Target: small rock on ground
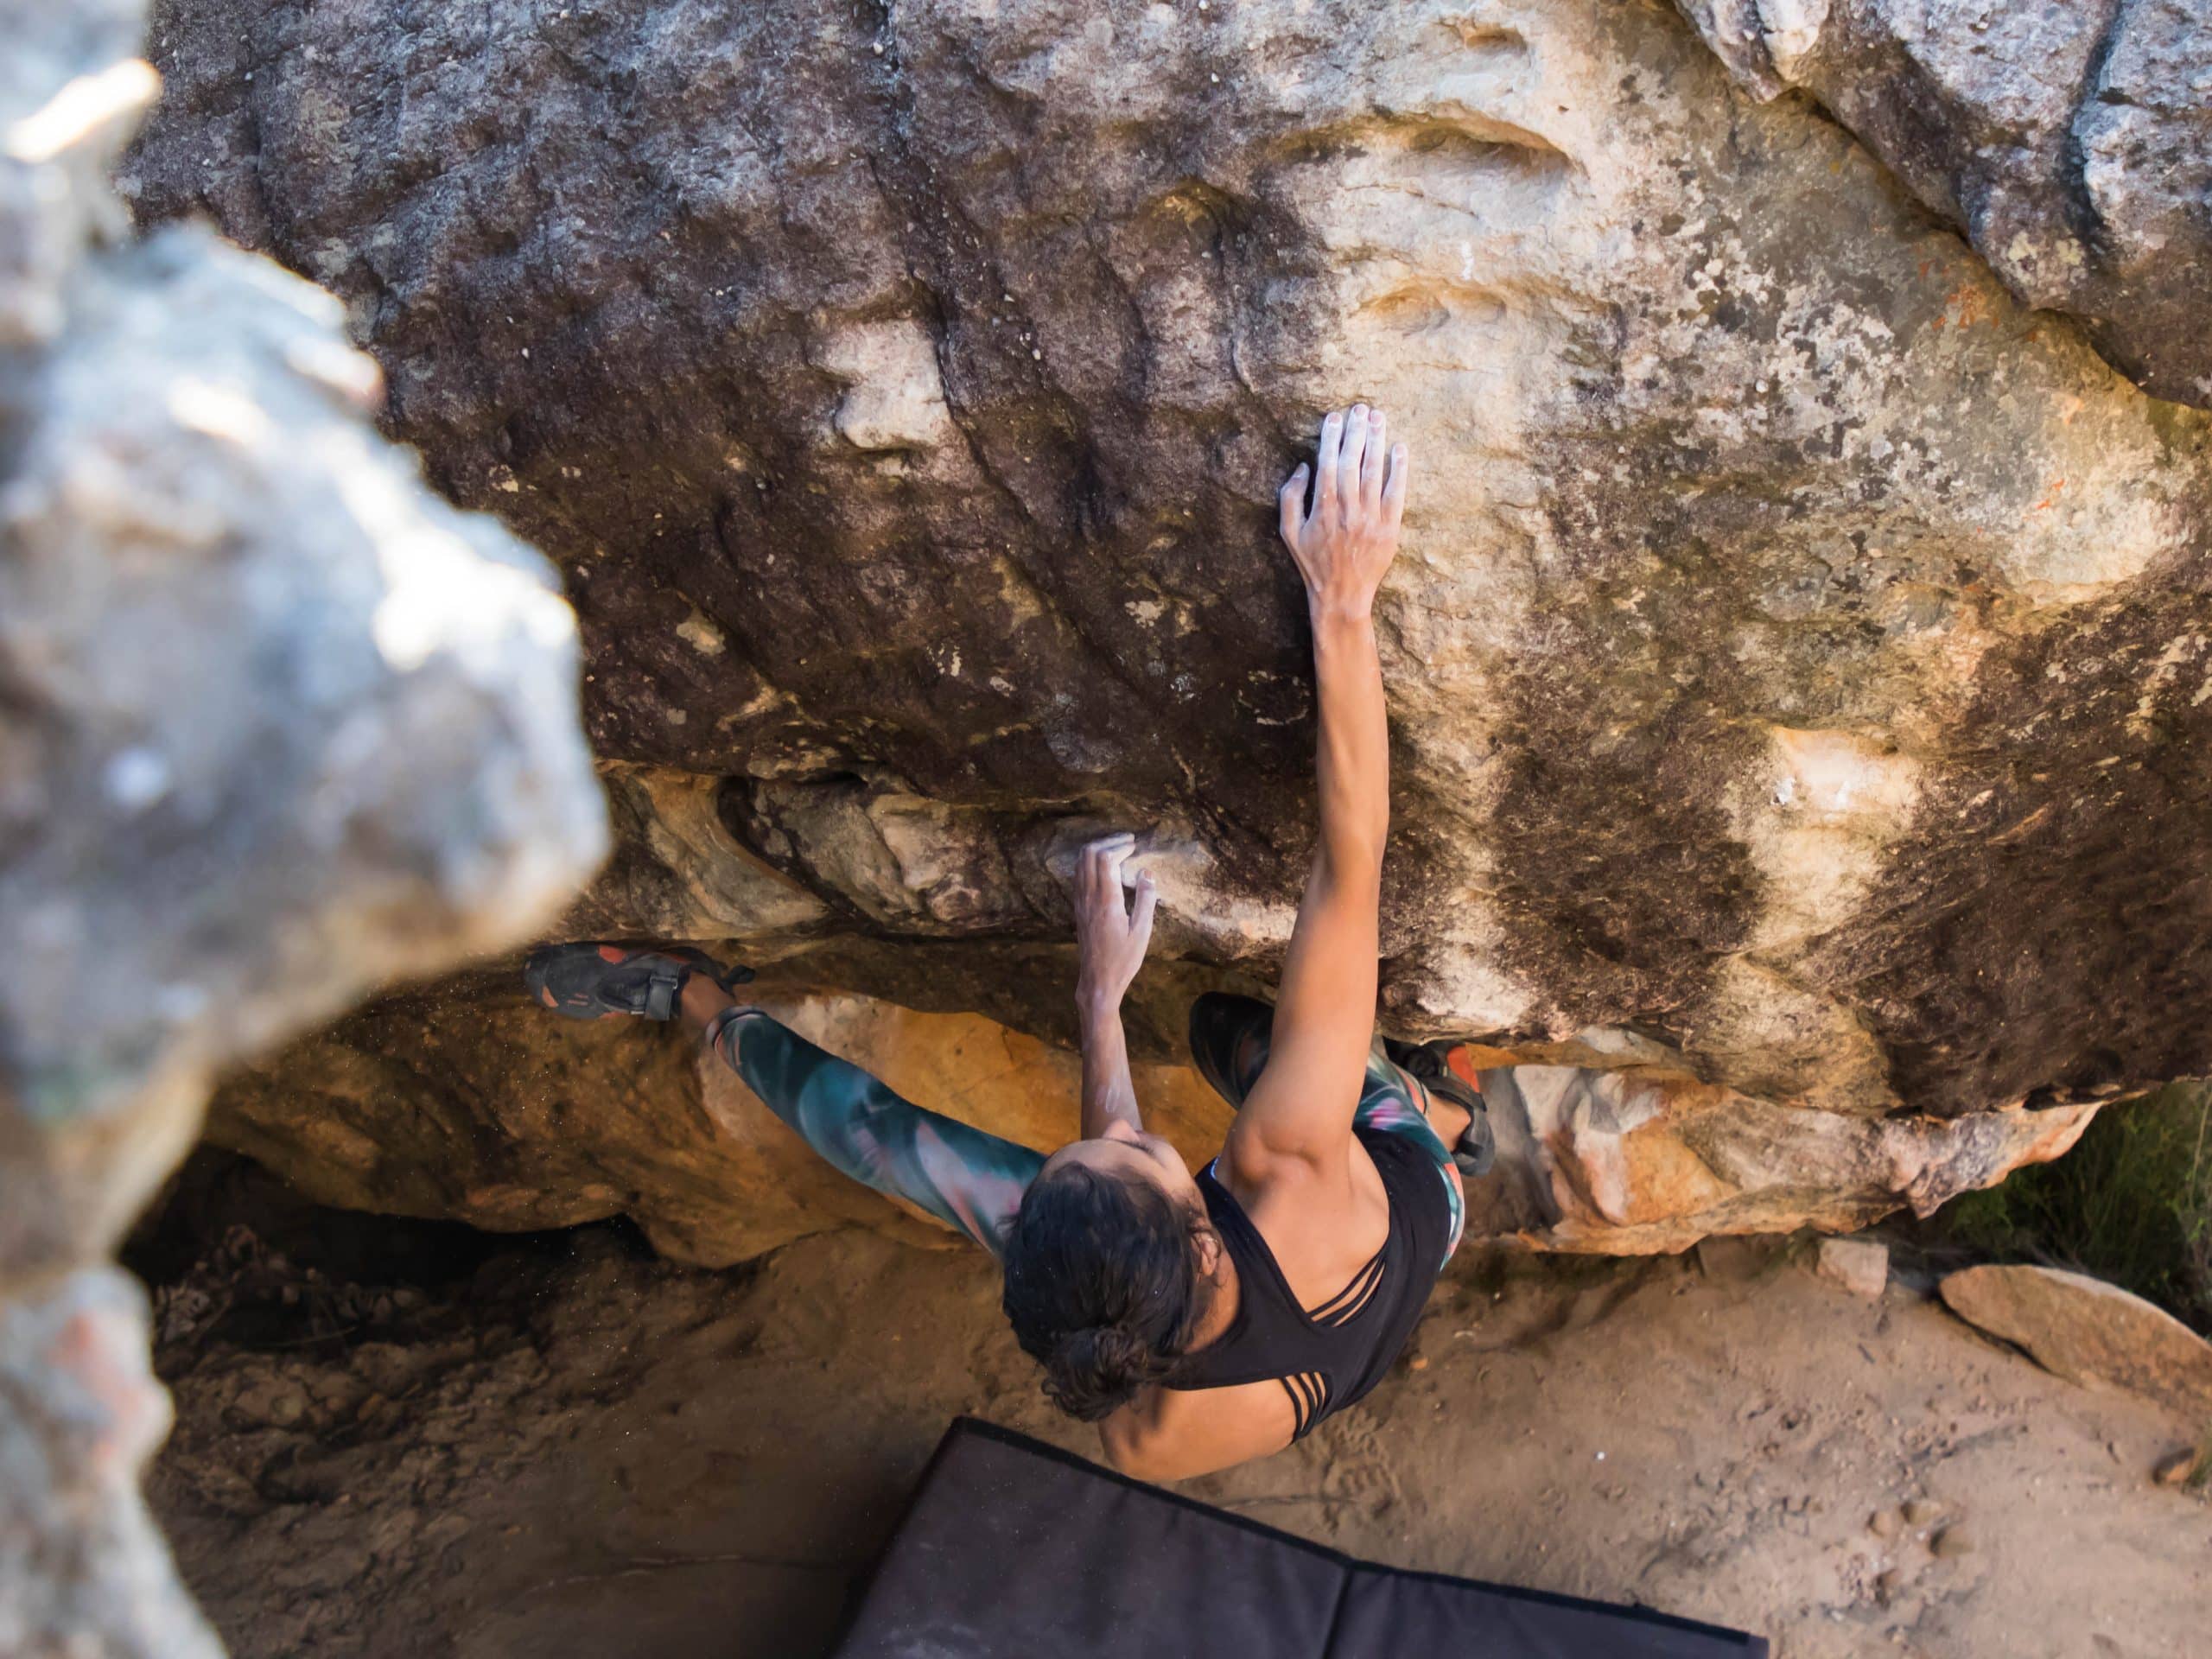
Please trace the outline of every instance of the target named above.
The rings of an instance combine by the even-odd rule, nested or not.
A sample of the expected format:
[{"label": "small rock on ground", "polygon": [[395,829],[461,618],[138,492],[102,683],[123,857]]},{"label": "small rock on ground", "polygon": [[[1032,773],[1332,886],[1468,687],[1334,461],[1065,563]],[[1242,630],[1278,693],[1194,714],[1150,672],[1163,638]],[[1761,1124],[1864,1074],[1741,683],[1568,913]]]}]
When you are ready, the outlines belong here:
[{"label": "small rock on ground", "polygon": [[1820,1276],[1857,1295],[1873,1300],[1881,1297],[1887,1284],[1890,1255],[1886,1246],[1871,1240],[1831,1237],[1821,1240],[1816,1267]]},{"label": "small rock on ground", "polygon": [[1971,1554],[1975,1548],[1975,1539],[1964,1527],[1951,1526],[1938,1533],[1931,1541],[1930,1549],[1936,1556],[1942,1559],[1954,1559]]},{"label": "small rock on ground", "polygon": [[2193,1448],[2184,1448],[2171,1454],[2158,1463],[2153,1472],[2155,1481],[2161,1485],[2181,1485],[2189,1482],[2196,1472],[2200,1459],[2198,1452]]}]

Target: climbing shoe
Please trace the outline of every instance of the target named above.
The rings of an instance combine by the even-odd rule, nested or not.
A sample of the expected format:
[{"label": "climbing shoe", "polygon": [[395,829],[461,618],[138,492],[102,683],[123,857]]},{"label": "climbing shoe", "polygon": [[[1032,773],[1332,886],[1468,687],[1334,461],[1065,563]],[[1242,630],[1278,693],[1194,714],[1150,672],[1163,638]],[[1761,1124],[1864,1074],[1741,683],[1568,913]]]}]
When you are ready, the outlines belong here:
[{"label": "climbing shoe", "polygon": [[1446,1040],[1416,1046],[1386,1040],[1386,1051],[1402,1069],[1417,1079],[1431,1094],[1458,1104],[1470,1113],[1470,1124],[1452,1152],[1453,1161],[1465,1179],[1487,1174],[1496,1161],[1495,1137],[1487,1116],[1486,1103],[1479,1087],[1452,1068],[1449,1057],[1458,1044]]},{"label": "climbing shoe", "polygon": [[701,973],[728,992],[754,977],[750,969],[726,969],[695,948],[666,944],[589,942],[543,946],[531,954],[524,966],[524,982],[535,1000],[564,1017],[588,1020],[621,1014],[667,1021],[676,1016],[684,984],[693,973]]}]

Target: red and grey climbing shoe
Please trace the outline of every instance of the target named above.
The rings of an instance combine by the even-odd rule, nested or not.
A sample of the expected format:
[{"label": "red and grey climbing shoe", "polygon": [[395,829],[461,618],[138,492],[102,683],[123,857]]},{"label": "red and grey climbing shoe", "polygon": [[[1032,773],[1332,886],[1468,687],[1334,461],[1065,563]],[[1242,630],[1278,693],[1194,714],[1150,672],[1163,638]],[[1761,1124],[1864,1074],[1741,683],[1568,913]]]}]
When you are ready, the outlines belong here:
[{"label": "red and grey climbing shoe", "polygon": [[624,1014],[664,1021],[675,1018],[685,982],[699,972],[728,992],[754,977],[750,969],[726,969],[699,950],[685,946],[650,944],[589,942],[543,946],[531,953],[524,967],[525,983],[535,999],[563,1017],[588,1020]]},{"label": "red and grey climbing shoe", "polygon": [[1389,1043],[1385,1046],[1396,1063],[1437,1097],[1451,1101],[1470,1113],[1470,1124],[1452,1150],[1452,1160],[1465,1179],[1473,1179],[1489,1173],[1496,1160],[1495,1136],[1488,1118],[1486,1103],[1478,1084],[1452,1064],[1451,1055],[1460,1045],[1448,1040],[1416,1046]]}]

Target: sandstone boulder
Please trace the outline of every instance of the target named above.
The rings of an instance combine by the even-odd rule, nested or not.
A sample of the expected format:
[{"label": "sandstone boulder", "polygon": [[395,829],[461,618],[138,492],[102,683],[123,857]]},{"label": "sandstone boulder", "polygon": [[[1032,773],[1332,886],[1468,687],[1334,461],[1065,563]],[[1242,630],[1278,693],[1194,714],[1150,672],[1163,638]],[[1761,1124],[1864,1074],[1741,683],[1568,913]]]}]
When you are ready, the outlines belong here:
[{"label": "sandstone boulder", "polygon": [[2044,1368],[2072,1382],[2121,1387],[2143,1394],[2199,1423],[2212,1418],[2212,1344],[2161,1309],[2116,1286],[2084,1274],[2031,1265],[1983,1265],[1948,1274],[1938,1287],[1945,1304],[1956,1314],[1990,1334],[2017,1344]]},{"label": "sandstone boulder", "polygon": [[2212,29],[2201,6],[2177,0],[1677,0],[1743,86],[1764,99],[1798,87],[1819,100],[1889,165],[1924,204],[1961,229],[2022,303],[2076,316],[2109,360],[2157,397],[2212,405]]},{"label": "sandstone boulder", "polygon": [[[836,1174],[760,1103],[729,1069],[665,1027],[620,1020],[583,1025],[549,1018],[512,987],[459,982],[389,999],[234,1076],[219,1093],[208,1125],[212,1140],[257,1159],[323,1203],[433,1217],[456,1217],[496,1231],[527,1230],[629,1215],[667,1256],[717,1267],[743,1261],[802,1236],[846,1224],[867,1225],[912,1243],[951,1245],[953,1236]],[[1071,1139],[1079,1113],[1080,1065],[1074,1052],[969,1014],[927,1014],[851,994],[796,995],[771,989],[763,1003],[809,1039],[871,1071],[916,1103],[1047,1151]],[[1139,1065],[1136,1076],[1150,1122],[1196,1162],[1217,1150],[1230,1110],[1188,1066]]]},{"label": "sandstone boulder", "polygon": [[[500,945],[549,918],[602,855],[604,812],[575,720],[573,620],[539,561],[489,519],[458,513],[423,490],[414,463],[368,430],[378,374],[338,335],[336,307],[301,282],[188,228],[130,245],[118,212],[80,199],[154,88],[120,7],[110,52],[73,80],[56,57],[44,92],[16,86],[2,177],[27,207],[5,227],[27,272],[0,324],[16,349],[0,377],[10,438],[0,471],[0,673],[10,713],[0,750],[0,921],[27,966],[0,978],[0,1090],[38,1155],[0,1160],[0,1262],[78,1260],[109,1243],[191,1138],[209,1079],[219,1065],[334,1014],[367,988]],[[10,45],[40,43],[29,16],[0,17]]]},{"label": "sandstone boulder", "polygon": [[[1052,1031],[1065,984],[1035,965],[1069,927],[1057,866],[1100,829],[1141,828],[1165,897],[1154,988],[1266,982],[1280,962],[1310,830],[1310,683],[1294,578],[1271,540],[1271,494],[1327,404],[1378,399],[1421,457],[1408,547],[1381,607],[1398,752],[1382,1016],[1402,1035],[1483,1034],[1521,1065],[1646,1068],[1695,1135],[1626,1185],[1605,1158],[1524,1166],[1500,1224],[1681,1238],[1735,1193],[1796,1190],[1797,1217],[1871,1214],[2067,1141],[2091,1104],[2212,1064],[2212,949],[2208,620],[2212,423],[2127,385],[2066,319],[2025,309],[1854,140],[1796,99],[1748,102],[1681,17],[1655,1],[1031,5],[905,0],[868,12],[683,0],[433,9],[198,0],[156,10],[165,99],[119,181],[147,222],[197,212],[339,291],[392,388],[387,417],[459,503],[492,509],[561,563],[585,628],[589,730],[617,788],[621,849],[570,931],[667,932],[786,965],[808,983]],[[2187,194],[2190,162],[2151,161],[2139,176]]]},{"label": "sandstone boulder", "polygon": [[[863,1225],[916,1243],[954,1242],[834,1173],[721,1064],[665,1027],[620,1020],[580,1025],[548,1017],[505,978],[470,977],[387,999],[231,1076],[210,1108],[209,1138],[258,1160],[321,1202],[522,1231],[627,1214],[671,1258],[726,1266],[833,1226]],[[2069,1148],[2094,1112],[2088,1107],[1971,1114],[1958,1119],[1870,1119],[1746,1098],[1659,1068],[1526,1064],[1494,1049],[1479,1053],[1499,1166],[1467,1187],[1469,1237],[1554,1250],[1614,1255],[1679,1251],[1708,1236],[1859,1228],[1904,1205],[1927,1214],[1956,1194]],[[763,1003],[812,1040],[874,1072],[917,1103],[1046,1151],[1072,1137],[1078,1117],[1079,1067],[1072,1050],[962,1009],[988,998],[981,979],[898,987],[900,1001],[787,982],[772,968]],[[1164,1058],[1135,1068],[1147,1116],[1195,1166],[1219,1148],[1230,1112],[1187,1063]],[[1162,1027],[1182,1001],[1172,984],[1132,1010],[1130,1024],[1147,1052],[1173,1053]],[[1065,990],[1058,957],[1031,960],[1029,972]],[[935,999],[949,1011],[926,1014],[907,1005]]]},{"label": "sandstone boulder", "polygon": [[200,211],[340,291],[392,385],[390,417],[460,502],[493,508],[563,563],[585,626],[594,743],[683,823],[631,842],[624,883],[695,936],[782,950],[805,932],[873,941],[1038,941],[1067,926],[1050,861],[1098,827],[1153,830],[1169,956],[1265,977],[1279,960],[1309,831],[1308,677],[1293,575],[1270,542],[1270,496],[1324,405],[1363,394],[1389,406],[1425,468],[1382,620],[1400,753],[1385,1014],[1396,1028],[1554,1040],[1588,1029],[1641,1033],[1714,1084],[1837,1112],[1945,1116],[2113,1091],[2211,1064],[2203,1023],[2172,1016],[2212,991],[2212,893],[2194,874],[2205,820],[2207,422],[2135,392],[2064,320],[2024,311],[1848,137],[1795,101],[1749,105],[1682,21],[1656,3],[1016,6],[912,0],[865,15],[690,0],[421,10],[204,0],[158,11],[154,48],[170,89],[122,180],[145,219]]}]

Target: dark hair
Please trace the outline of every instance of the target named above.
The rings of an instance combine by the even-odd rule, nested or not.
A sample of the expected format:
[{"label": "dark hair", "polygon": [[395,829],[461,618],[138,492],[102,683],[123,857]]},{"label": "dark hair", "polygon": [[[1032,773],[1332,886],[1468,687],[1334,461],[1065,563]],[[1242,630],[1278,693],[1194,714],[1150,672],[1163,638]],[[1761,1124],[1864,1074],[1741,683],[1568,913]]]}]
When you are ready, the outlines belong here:
[{"label": "dark hair", "polygon": [[1206,1224],[1152,1185],[1072,1164],[1031,1183],[1006,1242],[1002,1305],[1021,1348],[1046,1368],[1045,1392],[1065,1411],[1081,1421],[1097,1421],[1132,1398],[1141,1388],[1167,1379],[1180,1361],[1207,1303],[1198,1279],[1194,1237]]}]

